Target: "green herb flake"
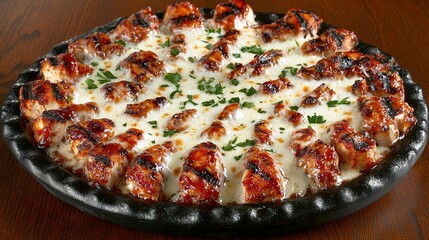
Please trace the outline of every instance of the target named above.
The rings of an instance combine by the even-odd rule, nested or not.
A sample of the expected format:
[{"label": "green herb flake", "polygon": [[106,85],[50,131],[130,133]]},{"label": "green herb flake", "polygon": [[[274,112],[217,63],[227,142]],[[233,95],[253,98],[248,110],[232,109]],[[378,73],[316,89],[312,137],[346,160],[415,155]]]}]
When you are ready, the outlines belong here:
[{"label": "green herb flake", "polygon": [[267,113],[267,111],[265,111],[260,108],[257,110],[258,113],[263,114]]},{"label": "green herb flake", "polygon": [[210,77],[207,81],[204,77],[197,83],[198,85],[198,89],[208,94],[215,95],[222,95],[223,93],[223,89],[226,87],[224,87],[219,83],[214,83],[215,78],[214,77]]},{"label": "green herb flake", "polygon": [[126,46],[126,44],[123,40],[119,39],[120,40],[117,40],[113,43],[121,45],[124,47]]},{"label": "green herb flake", "polygon": [[215,100],[214,99],[210,99],[212,100],[202,102],[201,104],[206,107],[207,107],[211,106],[215,104]]},{"label": "green herb flake", "polygon": [[235,79],[233,79],[229,82],[234,86],[235,86],[239,85],[239,81],[238,80],[234,78]]},{"label": "green herb flake", "polygon": [[226,67],[232,70],[234,70],[235,64],[231,62],[232,63],[229,63]]},{"label": "green herb flake", "polygon": [[240,49],[242,52],[246,52],[255,54],[260,55],[264,53],[265,52],[261,47],[257,45],[252,45],[254,46],[247,46],[243,47]]},{"label": "green herb flake", "polygon": [[167,73],[164,77],[165,80],[173,84],[176,88],[171,94],[170,92],[170,99],[174,98],[175,94],[181,92],[180,87],[180,81],[182,78],[182,76],[178,73]]},{"label": "green herb flake", "polygon": [[281,74],[277,77],[283,78],[289,76],[295,76],[297,73],[298,72],[298,68],[294,67],[285,67],[284,70],[281,71]]},{"label": "green herb flake", "polygon": [[89,64],[94,67],[95,67],[99,65],[99,63],[95,61],[94,61]]},{"label": "green herb flake", "polygon": [[243,88],[238,91],[246,94],[246,96],[251,96],[257,93],[257,90],[255,88],[251,87],[249,89]]},{"label": "green herb flake", "polygon": [[161,85],[160,86],[160,87],[165,88],[169,87],[169,85],[167,84],[163,84]]},{"label": "green herb flake", "polygon": [[326,121],[323,117],[322,115],[316,115],[316,114],[315,112],[313,116],[308,115],[307,118],[308,122],[311,124],[321,124],[326,122]]},{"label": "green herb flake", "polygon": [[180,50],[177,48],[171,48],[170,50],[170,54],[173,56],[178,56],[176,55],[180,54]]},{"label": "green herb flake", "polygon": [[293,111],[296,111],[300,108],[297,106],[289,106],[289,109]]},{"label": "green herb flake", "polygon": [[89,89],[89,90],[98,88],[98,86],[93,82],[95,81],[91,79],[87,79],[85,82],[87,85],[87,89]]},{"label": "green herb flake", "polygon": [[177,133],[179,131],[169,130],[164,130],[163,133],[163,137],[170,137]]},{"label": "green herb flake", "polygon": [[163,48],[170,47],[171,43],[170,45],[170,39],[167,39],[164,43],[160,44],[159,45]]},{"label": "green herb flake", "polygon": [[237,139],[239,138],[235,137],[234,139],[229,141],[227,144],[228,145],[226,145],[221,148],[225,151],[231,151],[235,149],[237,147],[233,145],[237,142]]},{"label": "green herb flake", "polygon": [[240,103],[240,98],[236,97],[231,98],[228,102],[229,103]]},{"label": "green herb flake", "polygon": [[246,139],[244,142],[240,142],[235,145],[239,147],[243,147],[254,146],[256,144],[256,140],[250,139]]},{"label": "green herb flake", "polygon": [[348,97],[345,98],[341,100],[335,100],[327,102],[328,107],[336,107],[338,105],[349,105],[352,103],[346,99],[348,99]]},{"label": "green herb flake", "polygon": [[205,45],[205,48],[209,50],[210,50],[214,47],[213,46],[211,43],[207,43],[209,44]]},{"label": "green herb flake", "polygon": [[127,126],[127,123],[125,123],[123,124],[121,125],[125,127]]},{"label": "green herb flake", "polygon": [[255,104],[252,102],[245,102],[241,105],[243,109],[244,108],[248,108],[249,109],[255,107]]},{"label": "green herb flake", "polygon": [[148,124],[150,124],[152,128],[157,128],[158,126],[158,122],[154,120],[155,121],[148,121]]},{"label": "green herb flake", "polygon": [[239,154],[241,155],[234,156],[234,159],[237,161],[241,159],[243,155],[244,154]]},{"label": "green herb flake", "polygon": [[194,63],[196,61],[196,57],[195,56],[193,57],[188,57],[188,60],[192,63]]},{"label": "green herb flake", "polygon": [[241,54],[239,53],[233,53],[232,56],[236,58],[241,58]]},{"label": "green herb flake", "polygon": [[187,95],[187,100],[183,102],[180,103],[180,107],[179,108],[183,110],[184,108],[185,110],[186,105],[189,103],[194,105],[198,105],[198,103],[194,102],[193,99],[193,95]]},{"label": "green herb flake", "polygon": [[299,49],[300,46],[297,40],[295,38],[295,43]]}]

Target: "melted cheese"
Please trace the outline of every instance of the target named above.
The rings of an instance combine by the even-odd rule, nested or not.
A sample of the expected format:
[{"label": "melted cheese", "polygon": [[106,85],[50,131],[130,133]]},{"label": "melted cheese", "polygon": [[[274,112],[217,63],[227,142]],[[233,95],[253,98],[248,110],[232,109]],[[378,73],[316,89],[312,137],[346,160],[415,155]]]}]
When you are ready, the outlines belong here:
[{"label": "melted cheese", "polygon": [[[298,165],[288,145],[291,134],[296,129],[310,126],[316,131],[317,137],[328,143],[326,128],[333,123],[346,118],[351,120],[352,127],[357,128],[361,120],[356,104],[356,98],[349,89],[356,79],[331,80],[327,79],[322,81],[306,80],[287,74],[287,78],[291,81],[293,87],[272,95],[256,94],[248,96],[239,90],[252,87],[258,89],[260,84],[266,81],[277,79],[283,69],[290,67],[298,68],[305,65],[314,65],[321,57],[315,56],[305,56],[301,54],[299,45],[310,39],[298,38],[280,42],[265,43],[258,38],[254,28],[242,28],[237,42],[230,48],[230,57],[223,61],[219,72],[210,72],[201,67],[196,60],[193,64],[188,58],[199,59],[210,50],[205,47],[218,41],[220,34],[207,32],[202,29],[194,29],[180,30],[186,37],[187,52],[174,57],[169,56],[170,48],[161,46],[171,35],[160,32],[137,44],[126,43],[126,53],[121,56],[112,56],[109,60],[91,59],[85,63],[97,62],[98,66],[94,67],[94,73],[77,83],[77,90],[73,98],[73,103],[85,103],[93,100],[98,103],[100,110],[98,118],[109,118],[115,122],[115,131],[118,135],[133,126],[144,131],[145,143],[141,150],[155,144],[162,143],[167,140],[174,140],[179,150],[172,155],[167,165],[168,169],[164,192],[167,197],[175,195],[178,190],[178,179],[184,159],[191,148],[201,142],[210,140],[200,136],[202,131],[208,127],[227,104],[231,98],[240,98],[240,103],[253,102],[255,107],[240,109],[240,114],[236,115],[235,119],[223,121],[228,133],[218,141],[212,140],[222,151],[223,162],[226,180],[221,192],[222,203],[243,202],[241,179],[244,161],[241,157],[250,147],[237,147],[229,152],[221,149],[235,138],[239,143],[253,138],[255,122],[264,119],[269,121],[273,130],[274,143],[263,147],[269,150],[283,173],[287,183],[285,187],[285,197],[302,196],[310,189],[316,192],[316,186]],[[115,104],[106,102],[100,89],[103,84],[98,83],[96,73],[101,69],[110,70],[117,78],[112,81],[126,80],[132,81],[130,74],[122,69],[115,68],[124,58],[139,50],[149,50],[155,52],[166,64],[167,73],[177,73],[181,75],[180,87],[181,93],[174,96],[161,110],[151,112],[146,118],[136,119],[124,114],[127,102]],[[330,108],[326,104],[314,107],[302,108],[298,110],[306,118],[300,126],[295,127],[283,118],[274,116],[274,103],[282,101],[288,106],[299,106],[303,96],[317,87],[323,82],[336,92],[335,100],[347,97],[351,104]],[[246,64],[254,58],[254,54],[240,51],[241,47],[259,45],[263,50],[280,49],[284,55],[276,66],[269,68],[258,77],[248,77],[248,73],[237,78],[239,84],[234,87],[225,77],[231,70],[226,66],[230,63],[241,63]],[[187,95],[192,95],[196,105],[187,102],[186,108],[198,109],[199,114],[189,128],[170,137],[164,137],[163,132],[167,122],[173,114],[181,112],[180,105],[188,100]],[[147,92],[140,94],[136,102],[161,96],[168,97],[175,87],[161,76],[145,85]],[[211,95],[199,90],[197,86],[199,80],[212,78],[224,87],[222,95]],[[78,169],[83,166],[81,162],[76,162],[67,145],[51,146],[49,152],[59,151],[70,160],[63,165]],[[350,180],[359,175],[359,171],[341,166],[341,175],[344,180]],[[322,115],[326,122],[322,124],[309,124],[306,117],[313,114]],[[92,78],[99,87],[88,91],[85,81]],[[201,102],[214,100],[218,106],[204,107]],[[157,121],[157,128],[152,128],[151,121]],[[386,150],[378,148],[380,153]],[[125,186],[122,191],[126,193]]]}]

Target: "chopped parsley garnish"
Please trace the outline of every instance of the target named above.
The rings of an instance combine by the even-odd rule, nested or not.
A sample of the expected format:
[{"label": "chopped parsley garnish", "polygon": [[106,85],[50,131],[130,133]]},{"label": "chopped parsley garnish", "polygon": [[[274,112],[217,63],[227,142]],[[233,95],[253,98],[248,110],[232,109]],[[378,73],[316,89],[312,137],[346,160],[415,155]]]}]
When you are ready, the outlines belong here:
[{"label": "chopped parsley garnish", "polygon": [[236,97],[231,98],[228,102],[229,103],[240,103],[240,98]]},{"label": "chopped parsley garnish", "polygon": [[170,98],[174,98],[174,95],[181,92],[180,87],[180,81],[182,78],[182,76],[178,73],[167,73],[164,77],[164,79],[173,84],[176,88],[177,89],[170,94]]},{"label": "chopped parsley garnish", "polygon": [[240,160],[243,155],[244,154],[239,154],[241,155],[234,156],[234,158],[236,161]]},{"label": "chopped parsley garnish", "polygon": [[241,58],[241,54],[239,53],[233,53],[232,56],[236,58]]},{"label": "chopped parsley garnish", "polygon": [[99,65],[99,63],[95,61],[94,61],[89,64],[94,67],[95,67]]},{"label": "chopped parsley garnish", "polygon": [[268,112],[266,111],[265,111],[260,108],[257,110],[257,112],[263,114]]},{"label": "chopped parsley garnish", "polygon": [[252,102],[245,102],[243,103],[242,103],[241,107],[244,108],[250,108],[248,109],[255,107],[255,104]]},{"label": "chopped parsley garnish", "polygon": [[230,151],[235,149],[237,147],[233,145],[237,142],[238,138],[236,136],[234,139],[229,141],[227,144],[228,145],[226,145],[221,148],[225,151]]},{"label": "chopped parsley garnish", "polygon": [[221,32],[221,28],[216,29],[212,29],[210,28],[205,30],[208,34],[215,33],[220,34]]},{"label": "chopped parsley garnish", "polygon": [[173,56],[178,56],[176,55],[180,54],[180,50],[177,48],[173,48],[170,50],[170,54]]},{"label": "chopped parsley garnish", "polygon": [[328,107],[336,107],[338,105],[349,105],[352,103],[346,99],[348,99],[348,97],[345,98],[341,100],[335,100],[327,102]]},{"label": "chopped parsley garnish", "polygon": [[282,104],[283,102],[283,100],[280,100],[280,101],[273,103],[273,105]]},{"label": "chopped parsley garnish", "polygon": [[251,96],[257,93],[257,90],[255,88],[251,87],[249,89],[243,88],[238,91],[246,94],[246,96]]},{"label": "chopped parsley garnish", "polygon": [[297,106],[289,106],[289,109],[293,111],[296,111],[300,108]]},{"label": "chopped parsley garnish", "polygon": [[256,140],[250,139],[246,139],[244,142],[240,142],[235,145],[239,147],[243,147],[254,146],[256,144]]},{"label": "chopped parsley garnish", "polygon": [[300,47],[300,46],[297,40],[295,38],[295,44],[298,46],[296,47]]},{"label": "chopped parsley garnish", "polygon": [[112,79],[116,79],[117,77],[113,75],[110,71],[107,71],[103,69],[100,69],[99,72],[97,72],[96,76],[98,77],[98,81],[100,84],[104,84],[110,82],[111,82]]},{"label": "chopped parsley garnish", "polygon": [[193,57],[188,57],[188,60],[192,63],[194,63],[196,61],[196,57],[195,56]]},{"label": "chopped parsley garnish", "polygon": [[120,40],[117,40],[113,43],[121,45],[124,47],[126,46],[126,44],[123,40],[119,39]]},{"label": "chopped parsley garnish", "polygon": [[156,121],[148,121],[148,122],[151,126],[153,128],[157,128],[158,126],[158,122]]},{"label": "chopped parsley garnish", "polygon": [[238,80],[234,78],[235,79],[233,79],[229,82],[234,86],[235,86],[239,85],[239,81]]},{"label": "chopped parsley garnish", "polygon": [[159,45],[163,48],[170,47],[171,43],[170,45],[170,39],[167,39],[164,43],[160,44]]},{"label": "chopped parsley garnish", "polygon": [[180,107],[179,108],[183,110],[184,108],[185,110],[186,105],[189,103],[194,105],[198,105],[198,103],[194,102],[193,99],[193,95],[187,95],[187,100],[183,102],[180,103]]},{"label": "chopped parsley garnish", "polygon": [[232,70],[234,70],[234,68],[235,64],[231,62],[232,63],[229,63],[226,67]]},{"label": "chopped parsley garnish", "polygon": [[99,87],[93,82],[95,81],[91,79],[87,79],[85,82],[87,85],[87,89],[95,89]]},{"label": "chopped parsley garnish", "polygon": [[121,70],[121,66],[120,65],[116,65],[118,66],[115,68],[115,71],[117,71]]},{"label": "chopped parsley garnish", "polygon": [[284,77],[282,78],[289,76],[287,75],[294,76],[297,74],[298,68],[292,67],[285,67],[283,71],[282,69],[280,76],[279,74],[279,77]]},{"label": "chopped parsley garnish", "polygon": [[205,48],[209,50],[210,50],[214,47],[213,46],[211,43],[207,43],[209,44],[205,45]]},{"label": "chopped parsley garnish", "polygon": [[308,122],[311,124],[318,124],[325,123],[326,121],[323,117],[322,115],[316,115],[316,114],[315,112],[313,116],[308,115],[307,118]]},{"label": "chopped parsley garnish", "polygon": [[168,87],[170,86],[168,84],[163,84],[159,86],[165,88]]},{"label": "chopped parsley garnish", "polygon": [[214,77],[210,77],[207,81],[204,77],[199,81],[198,82],[198,89],[208,94],[217,95],[222,95],[223,93],[223,89],[226,87],[224,87],[219,83],[214,83],[215,78]]},{"label": "chopped parsley garnish", "polygon": [[71,96],[67,94],[66,99],[67,102],[71,102],[73,100],[73,96],[72,98]]},{"label": "chopped parsley garnish", "polygon": [[[241,142],[237,143],[237,137],[233,138],[235,139],[229,141],[227,145],[226,145],[221,148],[225,151],[230,151],[235,150],[236,147],[243,147],[254,146],[256,144],[256,140],[248,139],[247,139],[243,142]],[[240,158],[236,159],[237,160]],[[241,156],[240,157],[241,159]]]},{"label": "chopped parsley garnish", "polygon": [[212,106],[215,104],[215,100],[213,99],[212,99],[208,101],[205,101],[201,103],[202,105],[207,107]]},{"label": "chopped parsley garnish", "polygon": [[254,46],[247,46],[243,47],[240,49],[242,52],[246,52],[255,54],[260,55],[264,53],[265,52],[261,47],[257,45],[252,45]]},{"label": "chopped parsley garnish", "polygon": [[125,123],[123,124],[121,125],[125,127],[127,126],[127,123]]},{"label": "chopped parsley garnish", "polygon": [[224,104],[226,103],[226,98],[222,98],[218,97],[219,101],[219,103]]},{"label": "chopped parsley garnish", "polygon": [[164,130],[163,133],[163,137],[170,137],[177,133],[179,131],[171,130]]}]

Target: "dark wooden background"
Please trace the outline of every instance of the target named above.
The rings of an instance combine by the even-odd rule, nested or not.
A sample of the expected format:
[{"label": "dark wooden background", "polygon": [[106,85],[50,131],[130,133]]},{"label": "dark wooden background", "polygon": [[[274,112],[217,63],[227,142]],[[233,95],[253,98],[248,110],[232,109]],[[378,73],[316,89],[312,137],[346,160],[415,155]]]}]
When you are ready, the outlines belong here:
[{"label": "dark wooden background", "polygon": [[[96,26],[104,24],[120,16],[127,16],[148,5],[157,11],[163,11],[168,1],[151,0],[141,1],[130,1],[76,0],[70,1],[46,0],[42,1],[20,0],[0,0],[0,103],[20,72],[26,68],[38,57],[48,52],[52,46],[71,37],[88,31]],[[425,96],[428,97],[429,81],[429,12],[426,0],[400,1],[375,0],[367,1],[346,0],[290,1],[265,0],[250,2],[255,12],[286,12],[291,6],[306,9],[321,15],[327,23],[355,31],[361,40],[374,45],[393,55],[401,66],[409,70],[414,80],[425,89]],[[174,237],[156,233],[150,233],[131,229],[100,220],[64,203],[51,195],[28,174],[19,165],[4,144],[0,140],[0,239],[129,239],[133,238],[146,239],[173,239]],[[429,239],[429,180],[427,170],[429,162],[429,152],[427,148],[422,156],[404,179],[391,192],[375,203],[353,214],[332,222],[295,233],[272,237],[272,239],[362,239]],[[198,1],[197,6],[215,7],[216,1]]]}]

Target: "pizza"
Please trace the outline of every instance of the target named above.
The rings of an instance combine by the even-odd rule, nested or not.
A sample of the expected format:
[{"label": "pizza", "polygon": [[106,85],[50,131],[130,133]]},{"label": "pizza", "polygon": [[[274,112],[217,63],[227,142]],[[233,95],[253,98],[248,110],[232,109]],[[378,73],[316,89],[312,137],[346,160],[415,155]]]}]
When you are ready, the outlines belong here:
[{"label": "pizza", "polygon": [[217,5],[211,14],[202,14],[199,8],[190,2],[180,2],[168,6],[162,18],[148,7],[120,21],[116,27],[107,32],[93,32],[70,42],[66,52],[49,56],[40,61],[40,73],[37,78],[21,87],[19,94],[21,117],[29,134],[40,149],[44,150],[52,160],[96,188],[102,188],[149,202],[166,201],[198,205],[257,203],[282,201],[337,187],[369,171],[386,158],[392,150],[417,122],[412,109],[405,100],[404,84],[393,58],[381,52],[364,53],[360,50],[358,37],[350,30],[329,26],[315,13],[299,9],[290,9],[282,17],[265,24],[256,21],[251,7],[242,0],[233,0]]}]

